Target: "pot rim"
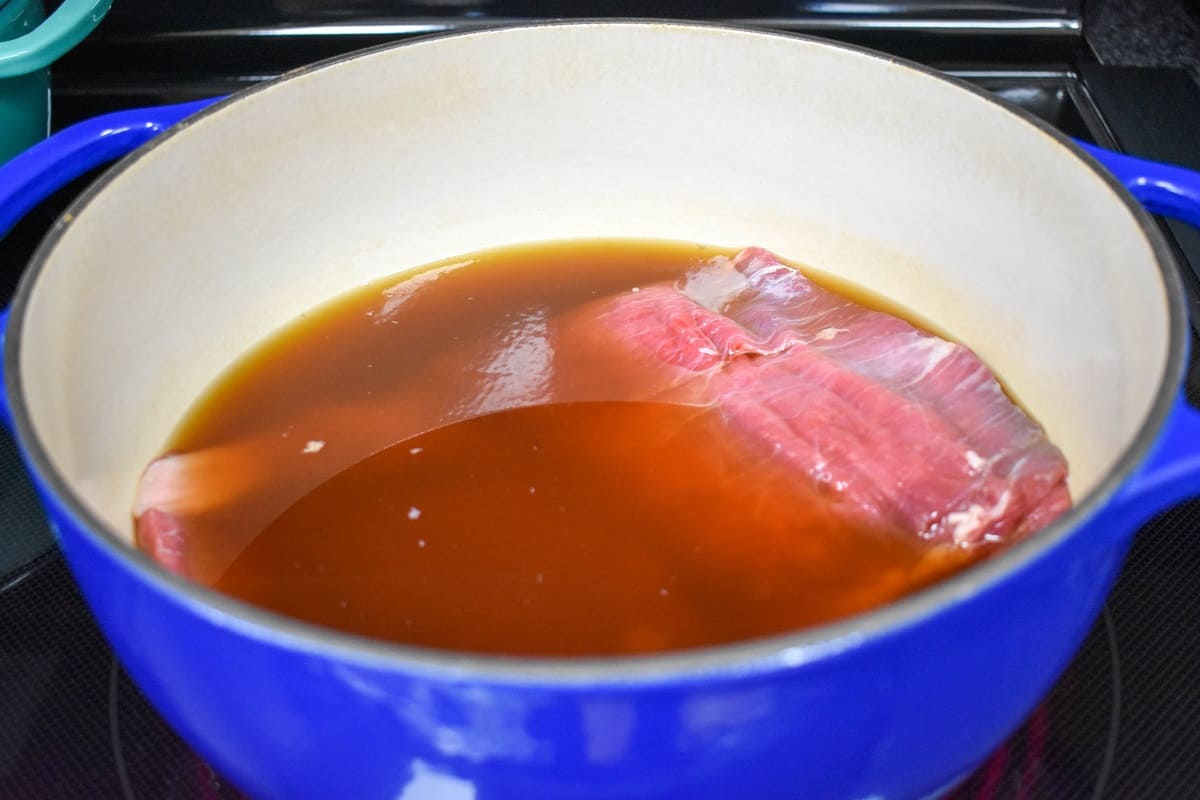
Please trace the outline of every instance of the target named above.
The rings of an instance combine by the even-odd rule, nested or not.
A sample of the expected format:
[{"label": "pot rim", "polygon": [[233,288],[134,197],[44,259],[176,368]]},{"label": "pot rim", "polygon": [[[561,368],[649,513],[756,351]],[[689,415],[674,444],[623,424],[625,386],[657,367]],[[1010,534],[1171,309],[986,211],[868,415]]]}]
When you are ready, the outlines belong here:
[{"label": "pot rim", "polygon": [[[73,201],[41,242],[22,277],[12,304],[4,358],[14,427],[30,465],[60,511],[70,517],[109,556],[126,563],[140,580],[167,594],[213,624],[233,629],[262,642],[376,670],[422,674],[441,679],[475,679],[497,684],[538,684],[545,687],[611,687],[741,676],[790,668],[831,657],[917,624],[946,607],[987,590],[1063,543],[1101,510],[1145,458],[1172,409],[1184,373],[1188,329],[1183,290],[1171,248],[1149,214],[1101,164],[1069,138],[1029,112],[964,81],[920,64],[870,49],[807,35],[716,22],[640,19],[578,19],[465,31],[441,32],[371,47],[319,61],[249,87],[217,102],[154,139],[105,172]],[[39,275],[52,258],[56,244],[97,194],[135,163],[198,120],[219,113],[242,98],[296,78],[365,56],[447,38],[504,35],[506,31],[559,27],[623,27],[712,29],[775,38],[786,38],[842,50],[957,86],[973,98],[1007,109],[1094,171],[1132,214],[1155,257],[1166,292],[1169,339],[1165,368],[1152,405],[1136,434],[1104,478],[1065,515],[1046,528],[981,563],[888,604],[849,617],[792,632],[709,647],[645,655],[562,658],[493,655],[442,650],[383,641],[334,630],[269,611],[171,573],[122,538],[91,512],[56,469],[33,428],[23,393],[19,361],[25,313]]]}]

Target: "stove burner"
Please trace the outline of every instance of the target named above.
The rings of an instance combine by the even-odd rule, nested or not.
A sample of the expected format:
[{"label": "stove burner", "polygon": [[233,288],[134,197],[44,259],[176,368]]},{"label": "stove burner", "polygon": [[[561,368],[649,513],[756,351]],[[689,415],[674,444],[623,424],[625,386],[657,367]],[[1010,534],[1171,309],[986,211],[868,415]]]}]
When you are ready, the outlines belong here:
[{"label": "stove burner", "polygon": [[[1121,696],[1118,645],[1110,611],[1105,607],[1101,624],[1094,631],[1074,665],[1048,699],[1034,711],[1021,729],[1002,745],[967,781],[947,796],[945,800],[1031,800],[1035,798],[1099,798],[1103,796],[1112,768],[1119,727]],[[1060,739],[1072,737],[1081,726],[1091,732],[1092,746],[1077,759],[1048,758],[1049,753],[1061,751],[1064,746]],[[1107,684],[1108,692],[1100,690]]]},{"label": "stove burner", "polygon": [[205,762],[192,752],[149,706],[114,657],[109,670],[108,704],[110,736],[113,760],[123,800],[160,800],[164,798],[185,798],[197,800],[249,800]]}]

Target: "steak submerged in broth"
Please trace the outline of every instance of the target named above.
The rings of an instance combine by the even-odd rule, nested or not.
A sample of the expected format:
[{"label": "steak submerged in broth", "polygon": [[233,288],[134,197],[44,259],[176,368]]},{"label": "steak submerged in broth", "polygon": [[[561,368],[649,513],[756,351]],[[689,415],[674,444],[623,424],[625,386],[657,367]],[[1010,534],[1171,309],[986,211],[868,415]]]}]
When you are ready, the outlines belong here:
[{"label": "steak submerged in broth", "polygon": [[990,370],[967,348],[924,332],[897,317],[868,308],[817,285],[764,249],[753,248],[692,275],[682,286],[655,285],[581,310],[578,324],[608,346],[627,350],[632,363],[651,362],[658,373],[654,399],[711,406],[737,434],[752,442],[762,457],[785,461],[796,475],[869,524],[886,523],[933,541],[966,545],[1021,536],[1046,525],[1069,508],[1066,462],[1041,429],[1008,398]]},{"label": "steak submerged in broth", "polygon": [[791,630],[860,612],[926,585],[1047,524],[1070,507],[1065,459],[970,350],[821,287],[761,248],[728,255],[692,246],[637,243],[573,243],[497,251],[357,293],[274,338],[218,384],[143,477],[134,509],[137,542],[167,568],[272,610],[362,635],[448,649],[544,655],[622,654],[704,646]]}]

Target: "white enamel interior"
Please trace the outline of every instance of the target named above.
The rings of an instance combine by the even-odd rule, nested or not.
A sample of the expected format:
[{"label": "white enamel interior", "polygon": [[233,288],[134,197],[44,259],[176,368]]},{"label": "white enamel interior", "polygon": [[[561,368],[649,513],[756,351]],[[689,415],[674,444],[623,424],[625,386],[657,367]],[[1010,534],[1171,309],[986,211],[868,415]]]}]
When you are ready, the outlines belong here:
[{"label": "white enamel interior", "polygon": [[771,35],[690,26],[585,24],[481,33],[426,41],[345,61],[257,91],[191,125],[120,173],[66,228],[29,297],[19,362],[32,423],[56,467],[98,515],[127,536],[134,483],[186,409],[211,379],[249,346],[311,305],[367,280],[463,252],[511,242],[584,237],[651,237],[736,246],[758,244],[891,297],[977,349],[1068,455],[1076,497],[1095,485],[1135,434],[1160,384],[1167,352],[1166,300],[1151,248],[1127,208],[1099,177],[1046,134],[980,97],[907,67],[839,48]]}]

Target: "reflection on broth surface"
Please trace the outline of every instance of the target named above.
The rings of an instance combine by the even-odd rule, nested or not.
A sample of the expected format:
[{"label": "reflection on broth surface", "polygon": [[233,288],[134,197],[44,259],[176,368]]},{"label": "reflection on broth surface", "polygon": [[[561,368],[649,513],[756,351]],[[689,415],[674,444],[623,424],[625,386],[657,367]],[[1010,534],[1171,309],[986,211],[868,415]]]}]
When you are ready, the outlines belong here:
[{"label": "reflection on broth surface", "polygon": [[541,655],[626,654],[703,646],[791,630],[862,611],[926,585],[1050,521],[1067,507],[1064,461],[968,350],[820,288],[761,250],[735,252],[678,243],[575,242],[495,250],[368,286],[309,313],[239,362],[199,401],[143,480],[134,508],[139,544],[169,568],[268,609],[362,635],[448,649]]}]

